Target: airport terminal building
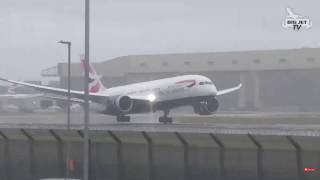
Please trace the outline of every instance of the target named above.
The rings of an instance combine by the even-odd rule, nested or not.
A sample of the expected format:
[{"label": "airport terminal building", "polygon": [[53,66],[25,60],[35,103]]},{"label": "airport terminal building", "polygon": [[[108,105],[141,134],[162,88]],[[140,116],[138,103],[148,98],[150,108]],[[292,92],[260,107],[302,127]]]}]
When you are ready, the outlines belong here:
[{"label": "airport terminal building", "polygon": [[[183,54],[136,55],[123,56],[93,64],[97,71],[102,76],[102,80],[106,87],[110,87],[132,83],[157,79],[186,74],[197,74],[204,75],[212,79],[218,89],[228,88],[237,85],[240,81],[244,87],[238,92],[228,95],[219,97],[220,103],[220,110],[225,111],[288,111],[292,112],[299,111],[320,111],[320,98],[319,94],[320,90],[320,48],[302,48],[300,49],[272,50],[240,51],[234,52],[187,53]],[[42,71],[42,76],[56,76],[60,78],[60,87],[67,87],[67,63],[60,63],[55,67],[49,68]],[[83,74],[80,63],[72,64],[71,70],[72,76],[71,88],[79,90],[83,89]]]}]

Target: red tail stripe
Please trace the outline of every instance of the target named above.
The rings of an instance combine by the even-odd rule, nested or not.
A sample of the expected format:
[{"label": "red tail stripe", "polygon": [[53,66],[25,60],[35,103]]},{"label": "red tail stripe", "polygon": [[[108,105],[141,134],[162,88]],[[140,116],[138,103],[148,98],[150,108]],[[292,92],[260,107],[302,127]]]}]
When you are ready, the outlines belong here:
[{"label": "red tail stripe", "polygon": [[97,84],[90,88],[90,92],[93,93],[97,93],[100,89],[100,85],[98,82]]}]

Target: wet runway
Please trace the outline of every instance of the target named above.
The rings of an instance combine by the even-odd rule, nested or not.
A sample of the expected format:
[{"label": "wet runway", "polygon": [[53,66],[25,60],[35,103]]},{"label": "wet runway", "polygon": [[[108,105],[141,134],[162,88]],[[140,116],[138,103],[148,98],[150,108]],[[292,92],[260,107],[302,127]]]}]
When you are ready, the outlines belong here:
[{"label": "wet runway", "polygon": [[[216,124],[262,125],[264,124],[275,125],[275,124],[282,125],[288,124],[289,125],[320,125],[320,113],[229,113],[217,114],[209,116],[202,116],[191,114],[176,113],[172,115],[173,119],[173,124],[195,124],[199,125]],[[0,126],[4,124],[10,124],[14,125],[25,124],[29,125],[46,124],[62,125],[67,123],[67,114],[63,112],[47,112],[25,113],[8,113],[0,112]],[[139,124],[143,123],[152,124],[159,124],[158,118],[162,113],[157,113],[153,114],[133,115],[132,114],[130,124]],[[118,123],[115,117],[96,113],[90,113],[90,123],[94,125],[97,124],[103,125],[104,124],[125,124],[123,123]],[[71,125],[79,125],[83,123],[84,115],[80,112],[73,112],[71,115]]]},{"label": "wet runway", "polygon": [[[217,123],[258,124],[320,124],[320,113],[228,113],[218,114],[207,116],[202,116],[191,114],[187,114],[177,113],[172,115],[174,123],[188,123],[198,124]],[[14,112],[10,113],[2,112],[0,114],[0,124],[7,124],[5,123],[15,124],[66,124],[67,114],[63,112],[47,112],[25,113],[20,113]],[[161,116],[161,113],[154,113],[156,114],[151,114],[131,115],[131,123],[159,123],[157,118]],[[94,113],[90,113],[90,122],[93,124],[104,124],[117,123],[116,118],[112,116]],[[79,124],[83,123],[83,113],[71,112],[71,124]]]},{"label": "wet runway", "polygon": [[[143,131],[150,132],[174,132],[197,133],[206,133],[235,134],[278,135],[314,136],[320,136],[320,114],[316,113],[262,113],[258,114],[254,113],[248,113],[218,114],[210,116],[204,116],[180,114],[173,114],[172,116],[174,121],[173,124],[162,124],[158,122],[158,117],[162,114],[157,114],[135,115],[131,116],[131,122],[117,122],[115,117],[100,114],[92,113],[90,115],[90,129],[93,130],[131,131],[135,131],[139,132]],[[0,118],[0,129],[66,129],[67,119],[66,113],[46,112],[39,113],[1,113]],[[83,129],[83,113],[71,113],[71,129]]]},{"label": "wet runway", "polygon": [[[67,122],[67,114],[62,112],[41,112],[37,113],[1,113],[0,116],[0,127],[1,125],[2,124],[59,124],[57,125],[66,124]],[[117,123],[116,118],[116,117],[100,114],[94,113],[90,113],[90,123],[95,124],[104,124]],[[140,115],[132,116],[131,118],[131,122],[134,123],[157,123],[157,115],[153,115],[149,114],[151,115]],[[82,113],[77,113],[73,112],[72,114],[71,112],[71,124],[77,125],[78,124],[82,124],[84,120],[84,114]]]}]

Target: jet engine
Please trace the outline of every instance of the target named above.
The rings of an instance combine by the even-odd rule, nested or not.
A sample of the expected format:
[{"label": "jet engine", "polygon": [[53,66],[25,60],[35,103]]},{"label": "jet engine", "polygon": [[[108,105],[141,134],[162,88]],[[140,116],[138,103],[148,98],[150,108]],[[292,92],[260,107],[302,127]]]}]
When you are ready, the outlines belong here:
[{"label": "jet engine", "polygon": [[112,97],[107,104],[107,111],[113,114],[123,114],[127,113],[131,111],[133,106],[133,102],[131,98],[128,96],[115,96],[117,97]]},{"label": "jet engine", "polygon": [[198,103],[193,106],[194,110],[194,112],[200,115],[210,115],[214,113],[215,113],[219,106],[219,105],[218,101],[214,98],[209,98],[211,99],[208,99],[204,101],[202,101]]}]

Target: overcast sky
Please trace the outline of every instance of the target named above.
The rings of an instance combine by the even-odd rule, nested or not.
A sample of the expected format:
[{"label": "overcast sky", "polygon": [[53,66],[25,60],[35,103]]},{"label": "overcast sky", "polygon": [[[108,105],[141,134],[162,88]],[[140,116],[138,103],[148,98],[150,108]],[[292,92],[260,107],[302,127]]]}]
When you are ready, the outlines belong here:
[{"label": "overcast sky", "polygon": [[[319,33],[320,15],[319,10],[320,4],[319,0],[267,0],[263,1],[251,0],[226,0],[222,1],[214,0],[91,0],[91,48],[90,55],[91,61],[103,61],[114,57],[135,54],[183,53],[188,52],[206,52],[265,49],[312,47],[319,47],[320,38]],[[57,63],[66,61],[66,47],[57,43],[60,39],[72,41],[72,61],[77,62],[84,49],[84,0],[0,0],[0,51],[1,55],[0,68],[0,76],[22,80],[31,80],[40,78],[40,71]],[[280,25],[286,16],[286,7],[291,7],[295,13],[309,17],[313,23],[313,28],[296,32],[284,28]]]}]

